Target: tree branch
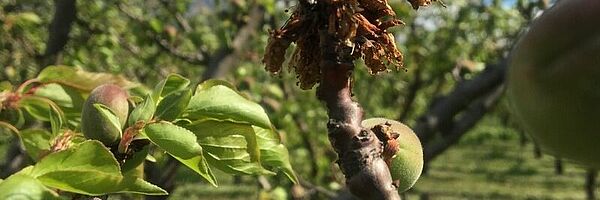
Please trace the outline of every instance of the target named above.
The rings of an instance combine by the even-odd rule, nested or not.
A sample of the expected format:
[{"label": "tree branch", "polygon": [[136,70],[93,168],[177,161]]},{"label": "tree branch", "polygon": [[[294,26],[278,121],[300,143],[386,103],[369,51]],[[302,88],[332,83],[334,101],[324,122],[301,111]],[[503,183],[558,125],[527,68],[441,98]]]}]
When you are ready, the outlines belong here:
[{"label": "tree branch", "polygon": [[265,11],[263,7],[259,5],[255,5],[251,10],[248,17],[249,17],[248,22],[242,27],[241,27],[233,40],[231,47],[227,47],[223,49],[215,56],[211,57],[206,71],[203,75],[203,79],[207,80],[206,79],[218,77],[222,77],[235,66],[236,66],[240,59],[246,51],[248,44],[256,33],[256,31],[264,22],[263,18]]},{"label": "tree branch", "polygon": [[462,136],[469,130],[476,125],[479,120],[482,119],[487,112],[494,107],[502,95],[504,90],[504,85],[500,85],[495,88],[488,94],[480,98],[470,105],[463,113],[461,118],[453,122],[453,127],[451,130],[442,132],[443,141],[434,145],[427,145],[424,150],[424,159],[426,163],[430,161],[450,147],[452,145],[459,141],[460,137]]},{"label": "tree branch", "polygon": [[44,53],[41,57],[43,67],[56,63],[58,59],[56,55],[63,50],[69,38],[69,34],[71,30],[73,22],[76,20],[76,0],[55,0],[55,10],[54,17],[49,27],[49,34],[48,39],[46,43],[46,48]]},{"label": "tree branch", "polygon": [[179,13],[178,13],[170,7],[171,1],[165,0],[160,0],[160,3],[167,9],[169,13],[175,17],[177,23],[184,31],[185,32],[189,32],[193,29],[192,28],[187,20]]},{"label": "tree branch", "polygon": [[474,101],[479,98],[488,94],[504,82],[504,76],[506,68],[506,64],[503,60],[500,64],[488,66],[481,74],[470,80],[464,81],[458,84],[454,90],[449,95],[436,99],[429,107],[428,111],[420,117],[413,129],[419,137],[422,143],[426,145],[437,132],[450,132],[453,128],[453,119],[457,114],[468,107]]},{"label": "tree branch", "polygon": [[381,156],[383,145],[371,130],[364,128],[360,125],[364,115],[362,108],[351,99],[351,75],[354,68],[352,55],[352,47],[346,45],[334,36],[329,34],[327,30],[319,30],[322,51],[320,67],[322,76],[317,92],[318,99],[324,102],[327,108],[329,117],[328,127],[329,139],[339,158],[337,162],[345,176],[348,187],[353,194],[363,199],[401,199],[393,183],[388,167]]},{"label": "tree branch", "polygon": [[[184,61],[191,64],[196,65],[206,65],[207,63],[205,57],[205,53],[201,52],[195,53],[185,53],[180,51],[175,47],[171,45],[168,41],[155,34],[151,34],[153,35],[149,35],[160,48],[160,49],[176,58]],[[117,6],[121,12],[125,14],[131,20],[136,22],[142,26],[148,32],[155,32],[151,30],[150,24],[140,17],[134,15],[127,11],[123,3],[118,3]]]}]

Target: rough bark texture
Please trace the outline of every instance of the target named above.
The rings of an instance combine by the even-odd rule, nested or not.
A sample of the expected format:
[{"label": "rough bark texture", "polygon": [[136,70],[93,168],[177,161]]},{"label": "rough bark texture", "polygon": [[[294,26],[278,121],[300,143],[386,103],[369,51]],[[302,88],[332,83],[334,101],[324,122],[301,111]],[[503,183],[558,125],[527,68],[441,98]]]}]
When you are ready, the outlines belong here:
[{"label": "rough bark texture", "polygon": [[318,98],[325,103],[328,110],[329,120],[327,124],[329,140],[340,158],[337,162],[345,175],[348,187],[353,194],[364,199],[400,199],[398,192],[392,183],[392,179],[388,168],[381,156],[383,145],[371,130],[363,128],[360,124],[363,118],[363,111],[359,104],[351,100],[351,75],[354,68],[351,55],[352,47],[346,45],[328,33],[324,30],[320,31],[322,55],[324,59],[320,62],[322,78],[317,93]]}]

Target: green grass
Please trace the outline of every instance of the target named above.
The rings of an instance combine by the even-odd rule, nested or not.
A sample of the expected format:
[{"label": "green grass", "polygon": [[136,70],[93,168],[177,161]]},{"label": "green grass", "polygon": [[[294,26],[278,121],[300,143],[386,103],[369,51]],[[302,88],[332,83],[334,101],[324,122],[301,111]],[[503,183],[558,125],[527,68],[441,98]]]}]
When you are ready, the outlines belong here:
[{"label": "green grass", "polygon": [[534,158],[533,147],[531,143],[521,147],[516,140],[503,140],[493,139],[477,144],[462,143],[450,149],[432,162],[428,173],[420,178],[416,185],[409,193],[409,199],[416,199],[423,194],[428,194],[430,199],[585,199],[584,185],[585,181],[585,170],[571,163],[563,162],[564,171],[563,175],[557,175],[554,170],[554,158],[545,154],[541,159]]}]

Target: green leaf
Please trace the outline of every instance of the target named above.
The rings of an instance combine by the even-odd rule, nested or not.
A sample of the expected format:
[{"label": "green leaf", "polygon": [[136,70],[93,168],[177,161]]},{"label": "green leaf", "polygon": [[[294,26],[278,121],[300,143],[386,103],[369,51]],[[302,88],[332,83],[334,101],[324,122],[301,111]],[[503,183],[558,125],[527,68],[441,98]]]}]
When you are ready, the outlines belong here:
[{"label": "green leaf", "polygon": [[[23,112],[24,109],[18,109],[20,108],[15,109],[9,108],[2,108],[2,106],[0,106],[0,121],[4,121],[6,125],[10,125],[10,128],[12,128],[16,129],[17,127],[20,128],[24,125],[25,121],[25,116]],[[0,101],[2,101],[2,99],[0,95]]]},{"label": "green leaf", "polygon": [[225,85],[216,85],[208,86],[200,84],[197,89],[195,94],[190,101],[187,109],[184,114],[185,117],[194,121],[200,119],[210,118],[254,125],[266,128],[271,128],[271,124],[269,119],[263,108],[259,105],[243,97],[233,89]]},{"label": "green leaf", "polygon": [[104,84],[109,84],[107,83],[115,84],[127,89],[136,87],[138,84],[129,81],[125,78],[123,76],[106,73],[97,73],[87,72],[73,67],[63,66],[51,66],[44,68],[40,73],[37,78],[40,82],[45,83],[58,83],[62,85],[66,85],[77,89],[89,92],[98,86]]},{"label": "green leaf", "polygon": [[54,83],[46,84],[36,88],[34,95],[44,97],[54,102],[58,105],[64,108],[72,108],[80,113],[84,99],[81,93],[72,88],[68,86],[64,86]]},{"label": "green leaf", "polygon": [[160,122],[147,125],[143,130],[145,134],[150,140],[150,141],[158,146],[174,157],[182,163],[199,174],[209,182],[215,186],[217,185],[216,179],[212,173],[202,154],[202,147],[197,142],[195,134],[184,128],[180,127],[167,122]]},{"label": "green leaf", "polygon": [[53,138],[53,134],[45,130],[41,129],[27,129],[20,132],[19,137],[28,155],[34,160],[38,160],[41,155],[49,151],[51,146],[51,142]]},{"label": "green leaf", "polygon": [[152,155],[151,154],[147,154],[146,158],[145,159],[145,160],[153,163],[157,162],[156,158]]},{"label": "green leaf", "polygon": [[50,116],[47,114],[54,111],[57,116],[64,119],[64,114],[60,108],[52,101],[48,99],[43,97],[33,96],[24,96],[19,102],[21,107],[23,108],[36,119],[44,121],[50,121]]},{"label": "green leaf", "polygon": [[81,111],[84,100],[81,92],[75,89],[68,86],[59,85],[59,84],[52,83],[50,84],[45,84],[40,86],[35,89],[34,96],[43,98],[48,99],[56,104],[62,111],[64,115],[66,121],[63,121],[63,125],[68,125],[71,127],[75,127],[79,124],[81,115]]},{"label": "green leaf", "polygon": [[28,174],[40,180],[44,185],[66,191],[71,192],[94,196],[112,193],[126,193],[124,192],[152,195],[167,195],[165,191],[158,187],[146,182],[142,179],[130,177],[123,177],[120,172],[119,165],[107,148],[102,145],[99,141],[90,140],[65,150],[54,153],[48,155],[38,162]]},{"label": "green leaf", "polygon": [[154,102],[151,95],[148,94],[142,103],[136,106],[131,113],[128,120],[128,127],[130,127],[134,125],[137,121],[143,121],[147,122],[152,118],[154,113],[156,109]]},{"label": "green leaf", "polygon": [[54,135],[58,135],[63,125],[63,121],[61,117],[57,114],[60,113],[60,112],[55,109],[55,107],[51,107],[50,111],[49,112],[49,118],[51,125],[52,134]]},{"label": "green leaf", "polygon": [[35,166],[30,166],[32,165],[28,166],[22,169],[14,174],[13,175],[23,174],[26,175],[30,176],[29,175],[33,169],[34,167]]},{"label": "green leaf", "polygon": [[197,93],[210,88],[211,87],[221,85],[221,86],[225,86],[237,92],[236,87],[232,84],[224,80],[214,79],[209,79],[211,80],[207,80],[198,85],[196,89],[196,93],[194,94],[198,94]]},{"label": "green leaf", "polygon": [[29,174],[35,177],[41,177],[51,173],[66,171],[73,171],[75,170],[106,174],[120,174],[118,164],[116,160],[108,150],[108,149],[99,142],[94,140],[89,140],[76,146],[50,154],[45,157],[37,163]]},{"label": "green leaf", "polygon": [[14,20],[14,23],[23,24],[30,24],[28,23],[34,24],[38,24],[42,23],[42,21],[38,15],[36,13],[32,12],[19,12],[21,13],[10,14],[6,17],[13,19],[11,20]]},{"label": "green leaf", "polygon": [[37,120],[48,121],[50,120],[48,114],[50,111],[50,109],[48,105],[39,101],[28,100],[24,101],[20,101],[20,106],[28,113]]},{"label": "green leaf", "polygon": [[176,74],[171,74],[164,80],[163,80],[156,85],[153,91],[153,98],[157,104],[161,99],[161,98],[166,96],[172,93],[177,91],[182,90],[188,87],[190,83],[190,80],[180,75]]},{"label": "green leaf", "polygon": [[9,133],[4,131],[4,129],[8,129],[10,131],[8,132],[13,132],[15,134],[19,134],[19,130],[14,126],[10,123],[2,121],[0,121],[0,133],[2,133],[8,135],[9,135]]},{"label": "green leaf", "polygon": [[160,33],[163,29],[163,25],[161,21],[155,18],[154,18],[149,21],[149,24],[152,29],[153,30],[157,33]]},{"label": "green leaf", "polygon": [[121,129],[122,125],[120,123],[119,119],[114,113],[111,109],[106,106],[102,104],[97,103],[93,105],[97,111],[99,111],[104,119],[106,121],[110,123],[113,127],[114,128],[119,131],[120,135],[122,135],[122,131]]},{"label": "green leaf", "polygon": [[0,199],[19,199],[34,200],[61,199],[57,193],[45,187],[41,182],[34,178],[30,176],[23,174],[20,173],[13,175],[3,181],[0,181]]},{"label": "green leaf", "polygon": [[145,145],[141,150],[134,153],[133,154],[130,158],[126,159],[126,160],[121,167],[122,171],[124,173],[135,168],[141,164],[142,164],[145,159],[149,154],[149,145]]},{"label": "green leaf", "polygon": [[73,170],[73,171],[56,172],[47,174],[37,178],[40,180],[47,186],[71,192],[94,196],[103,195],[111,193],[130,193],[150,195],[167,195],[167,192],[160,188],[139,178],[133,177],[124,177],[120,174],[104,174],[97,172]]},{"label": "green leaf", "polygon": [[198,141],[204,149],[205,156],[211,165],[216,167],[223,171],[234,174],[273,174],[262,168],[259,161],[260,155],[260,151],[257,145],[256,137],[254,131],[250,125],[231,122],[227,121],[207,120],[203,120],[194,122],[186,127],[198,136]]},{"label": "green leaf", "polygon": [[294,183],[298,183],[298,179],[293,170],[289,160],[289,154],[287,149],[282,143],[281,145],[280,139],[276,132],[271,129],[265,129],[260,127],[252,126],[256,134],[259,148],[260,148],[261,158],[261,163],[265,166],[275,168],[281,171]]},{"label": "green leaf", "polygon": [[187,107],[192,95],[191,89],[188,89],[180,91],[168,95],[162,100],[161,100],[157,107],[156,112],[156,118],[161,119],[167,121],[172,121],[181,115],[181,114]]}]

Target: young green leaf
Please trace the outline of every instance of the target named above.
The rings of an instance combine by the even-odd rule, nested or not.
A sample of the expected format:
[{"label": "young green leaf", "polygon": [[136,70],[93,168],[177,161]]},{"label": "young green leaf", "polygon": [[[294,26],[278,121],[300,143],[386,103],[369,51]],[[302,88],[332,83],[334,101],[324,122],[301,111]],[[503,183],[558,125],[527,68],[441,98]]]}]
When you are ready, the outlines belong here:
[{"label": "young green leaf", "polygon": [[34,93],[37,96],[44,97],[54,102],[63,108],[71,108],[75,113],[79,113],[81,109],[81,105],[83,104],[84,100],[82,94],[73,88],[65,85],[61,85],[54,83],[49,84],[45,84],[39,87],[37,87]]},{"label": "young green leaf", "polygon": [[193,120],[203,119],[208,118],[231,121],[240,123],[244,123],[258,126],[266,128],[271,128],[271,123],[264,109],[259,105],[243,97],[233,89],[225,85],[215,85],[208,87],[201,84],[196,91],[196,93],[191,99],[187,109],[184,113],[184,117]]},{"label": "young green leaf", "polygon": [[157,104],[160,100],[161,100],[161,98],[166,96],[174,92],[185,89],[190,84],[190,80],[180,75],[176,74],[171,74],[164,80],[163,80],[156,85],[153,91],[153,98]]},{"label": "young green leaf", "polygon": [[0,121],[0,130],[2,130],[2,132],[0,132],[0,133],[4,133],[8,135],[10,133],[5,133],[3,129],[2,128],[10,130],[10,132],[13,132],[15,134],[19,134],[19,130],[14,126],[10,123],[2,121]]},{"label": "young green leaf", "polygon": [[[0,120],[5,122],[6,124],[3,125],[10,125],[10,126],[6,128],[17,129],[14,127],[21,127],[24,125],[25,121],[25,117],[23,111],[23,109],[13,109],[11,108],[5,111],[2,110],[2,106],[0,106]],[[18,133],[18,130],[17,132],[14,133]]]},{"label": "young green leaf", "polygon": [[45,83],[58,83],[62,85],[66,85],[80,90],[86,91],[90,91],[100,85],[110,83],[118,85],[124,88],[130,88],[137,87],[138,84],[129,81],[125,78],[123,76],[106,73],[97,73],[87,72],[73,67],[61,66],[51,66],[44,68],[40,73],[37,78],[40,82]]},{"label": "young green leaf", "polygon": [[20,106],[23,108],[36,119],[44,121],[50,121],[50,116],[47,114],[50,112],[56,112],[56,115],[63,119],[63,122],[65,117],[63,112],[58,105],[49,99],[44,97],[34,96],[24,96],[20,101]]},{"label": "young green leaf", "polygon": [[197,135],[199,141],[205,152],[205,156],[212,166],[216,167],[223,171],[234,174],[274,174],[266,170],[261,166],[259,161],[260,157],[260,151],[258,147],[255,133],[251,126],[247,124],[243,124],[226,121],[208,120],[201,120],[185,126]]},{"label": "young green leaf", "polygon": [[134,125],[137,121],[143,121],[147,122],[152,118],[154,113],[156,109],[154,102],[151,95],[149,94],[148,94],[142,103],[136,106],[133,110],[129,116],[128,122],[127,123],[128,127],[130,127]]},{"label": "young green leaf", "polygon": [[95,196],[111,193],[122,193],[127,192],[151,195],[166,195],[165,191],[158,187],[146,182],[140,178],[123,177],[120,172],[119,166],[116,160],[104,145],[98,141],[90,140],[65,150],[50,154],[45,157],[36,164],[27,174],[41,181],[44,185],[66,191]]},{"label": "young green leaf", "polygon": [[23,174],[19,173],[11,176],[5,180],[0,182],[0,199],[16,199],[39,200],[48,200],[61,199],[57,193],[44,186],[41,182],[34,178],[30,176]]},{"label": "young green leaf", "polygon": [[172,121],[181,115],[181,114],[187,107],[192,95],[191,89],[187,89],[172,93],[166,96],[158,105],[156,111],[156,118],[167,121]]},{"label": "young green leaf", "polygon": [[60,115],[59,114],[60,112],[53,107],[49,107],[51,108],[49,111],[49,118],[51,126],[51,130],[53,135],[58,135],[63,125],[63,121]]},{"label": "young green leaf", "polygon": [[289,154],[287,148],[281,143],[278,135],[271,129],[265,129],[260,127],[252,126],[256,134],[257,138],[258,145],[260,149],[261,157],[261,163],[265,166],[272,167],[281,170],[293,183],[298,183],[298,179],[293,170],[289,160]]},{"label": "young green leaf", "polygon": [[196,93],[194,95],[198,94],[197,93],[210,88],[211,87],[219,85],[228,87],[229,88],[237,92],[236,87],[232,84],[224,80],[214,79],[209,79],[211,80],[207,80],[198,85],[196,89]]},{"label": "young green leaf", "polygon": [[[200,139],[211,137],[217,137],[236,136],[241,136],[240,138],[244,139],[244,148],[249,155],[252,161],[258,161],[260,157],[260,151],[258,147],[256,135],[254,131],[250,125],[226,121],[210,120],[200,120],[186,126],[186,128],[193,132]],[[219,145],[227,145],[227,143]]]},{"label": "young green leaf", "polygon": [[42,129],[27,129],[20,132],[19,137],[28,155],[34,160],[38,160],[43,153],[50,151],[51,144],[54,134]]},{"label": "young green leaf", "polygon": [[167,122],[160,122],[146,125],[143,131],[150,141],[164,150],[185,165],[196,172],[209,182],[215,186],[217,185],[216,179],[212,173],[202,154],[202,147],[197,142],[195,134],[184,128],[180,127]]},{"label": "young green leaf", "polygon": [[212,137],[208,137],[199,139],[200,144],[204,147],[205,153],[205,157],[211,165],[219,169],[220,170],[230,174],[253,175],[265,174],[269,175],[273,175],[274,173],[264,169],[258,161],[252,161],[249,154],[247,152],[247,145],[244,138],[239,135],[228,135],[230,136]]},{"label": "young green leaf", "polygon": [[105,121],[111,124],[112,127],[120,133],[121,136],[122,134],[121,125],[118,118],[111,109],[106,106],[102,104],[97,103],[93,105],[101,114]]},{"label": "young green leaf", "polygon": [[149,152],[149,145],[147,145],[139,151],[132,154],[131,158],[126,159],[122,166],[121,167],[122,172],[124,173],[135,168],[141,164],[143,163]]}]

